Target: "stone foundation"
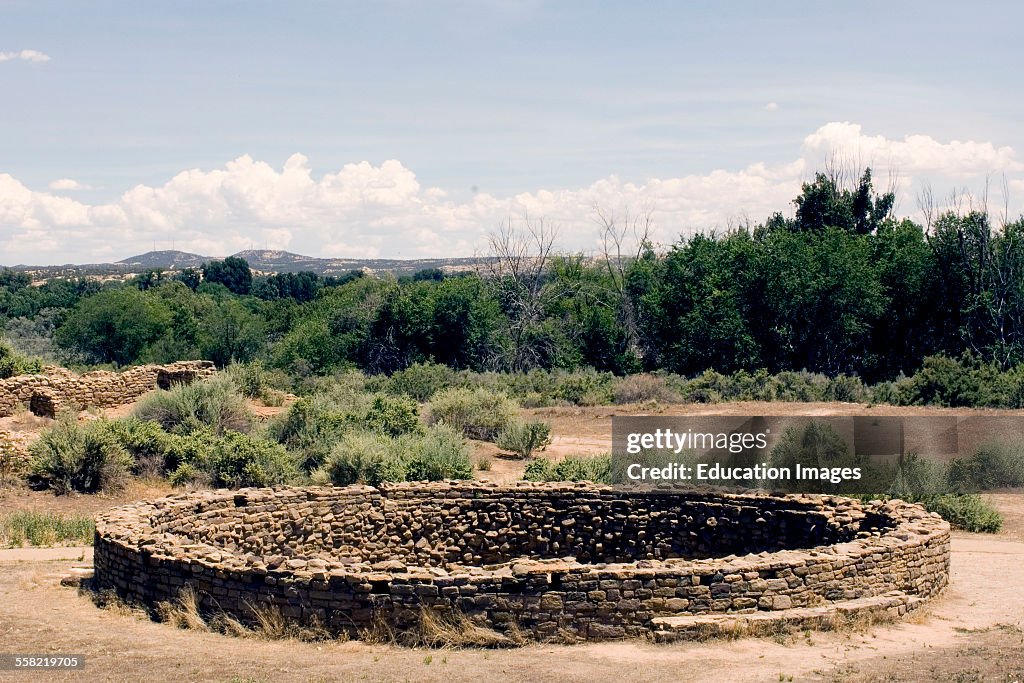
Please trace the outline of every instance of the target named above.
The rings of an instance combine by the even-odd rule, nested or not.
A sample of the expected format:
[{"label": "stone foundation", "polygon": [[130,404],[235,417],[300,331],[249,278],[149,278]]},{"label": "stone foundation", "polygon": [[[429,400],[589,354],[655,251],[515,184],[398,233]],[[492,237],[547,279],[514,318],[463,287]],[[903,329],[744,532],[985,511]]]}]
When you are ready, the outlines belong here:
[{"label": "stone foundation", "polygon": [[14,414],[20,404],[26,405],[34,414],[53,418],[60,410],[75,405],[82,407],[112,407],[132,402],[144,394],[159,387],[168,388],[174,384],[189,383],[215,374],[214,364],[209,361],[182,361],[166,365],[148,365],[132,367],[122,372],[98,371],[78,375],[64,368],[48,366],[41,375],[22,375],[0,380],[0,417]]},{"label": "stone foundation", "polygon": [[513,630],[539,640],[568,635],[594,640],[653,634],[659,618],[686,615],[779,612],[895,595],[907,596],[915,604],[943,589],[949,577],[949,525],[937,516],[903,501],[863,504],[851,499],[809,495],[783,496],[662,491],[626,492],[588,484],[441,482],[331,488],[282,488],[188,493],[114,509],[97,518],[94,577],[99,589],[111,589],[132,602],[152,607],[191,585],[205,609],[252,622],[254,607],[277,609],[289,621],[326,626],[332,633],[352,635],[382,623],[398,631],[415,626],[423,609],[464,615],[501,633]]}]

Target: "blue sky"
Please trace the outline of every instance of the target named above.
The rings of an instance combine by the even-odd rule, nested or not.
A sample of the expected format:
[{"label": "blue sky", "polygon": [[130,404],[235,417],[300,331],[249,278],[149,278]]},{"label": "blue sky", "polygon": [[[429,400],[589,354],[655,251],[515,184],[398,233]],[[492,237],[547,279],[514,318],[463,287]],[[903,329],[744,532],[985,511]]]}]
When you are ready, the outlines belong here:
[{"label": "blue sky", "polygon": [[827,154],[858,157],[900,177],[903,214],[915,213],[914,194],[927,181],[942,194],[957,186],[981,193],[987,180],[1024,196],[1019,120],[1022,52],[1017,32],[1024,10],[1016,3],[957,4],[936,2],[782,3],[415,2],[243,3],[0,2],[0,263],[78,261],[121,257],[158,245],[220,254],[255,245],[334,256],[434,256],[470,254],[504,217],[543,214],[560,224],[565,249],[594,248],[592,206],[652,208],[663,241],[781,208]]}]

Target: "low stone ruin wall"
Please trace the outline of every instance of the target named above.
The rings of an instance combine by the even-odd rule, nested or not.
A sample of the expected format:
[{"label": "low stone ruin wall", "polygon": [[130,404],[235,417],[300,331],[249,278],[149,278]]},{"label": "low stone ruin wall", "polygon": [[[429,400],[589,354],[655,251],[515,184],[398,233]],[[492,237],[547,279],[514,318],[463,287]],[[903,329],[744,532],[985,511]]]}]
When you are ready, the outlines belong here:
[{"label": "low stone ruin wall", "polygon": [[63,368],[48,366],[42,374],[17,376],[0,380],[0,417],[14,414],[20,404],[26,406],[36,415],[53,417],[62,409],[75,405],[82,407],[111,407],[132,402],[142,395],[158,387],[167,388],[175,384],[188,383],[211,376],[216,372],[211,361],[181,361],[166,365],[147,365],[132,367],[122,372],[96,371],[80,375]]},{"label": "low stone ruin wall", "polygon": [[900,592],[928,598],[947,584],[949,561],[949,524],[918,506],[898,501],[867,503],[836,497],[682,493],[675,491],[624,492],[588,484],[548,483],[494,484],[442,482],[368,487],[255,489],[190,493],[118,508],[98,517],[95,550],[95,579],[100,589],[112,589],[131,602],[152,606],[175,597],[186,584],[196,589],[204,609],[252,622],[254,607],[277,609],[287,620],[324,625],[333,632],[354,635],[382,623],[396,630],[414,627],[425,608],[451,615],[456,611],[501,633],[514,629],[538,640],[568,634],[593,640],[651,633],[651,619],[667,615],[785,610]]}]

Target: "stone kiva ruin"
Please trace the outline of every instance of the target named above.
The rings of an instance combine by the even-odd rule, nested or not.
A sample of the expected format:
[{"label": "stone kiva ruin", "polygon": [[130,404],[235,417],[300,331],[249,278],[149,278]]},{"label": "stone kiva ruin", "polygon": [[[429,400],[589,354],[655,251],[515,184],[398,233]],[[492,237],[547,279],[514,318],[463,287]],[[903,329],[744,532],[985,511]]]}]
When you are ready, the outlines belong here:
[{"label": "stone kiva ruin", "polygon": [[251,624],[257,608],[276,609],[289,623],[321,625],[334,634],[356,636],[381,623],[397,632],[414,627],[427,610],[440,614],[458,614],[499,634],[542,640],[568,637],[595,640],[644,636],[663,641],[739,633],[768,633],[782,625],[800,628],[830,628],[849,621],[894,619],[921,605],[947,585],[949,567],[949,524],[920,507],[900,501],[866,503],[830,496],[702,493],[665,490],[630,492],[584,483],[523,483],[435,482],[368,486],[255,489],[191,492],[117,508],[98,517],[95,546],[95,582],[133,603],[151,607],[175,599],[186,585],[194,590],[204,611],[221,612]]},{"label": "stone kiva ruin", "polygon": [[20,375],[0,380],[0,417],[14,414],[20,405],[26,405],[32,413],[44,417],[55,417],[61,410],[74,406],[103,408],[128,404],[155,388],[167,389],[176,384],[186,384],[215,375],[216,369],[211,361],[181,361],[166,365],[146,365],[133,367],[121,372],[95,371],[80,375],[61,367],[47,366],[41,374]]}]

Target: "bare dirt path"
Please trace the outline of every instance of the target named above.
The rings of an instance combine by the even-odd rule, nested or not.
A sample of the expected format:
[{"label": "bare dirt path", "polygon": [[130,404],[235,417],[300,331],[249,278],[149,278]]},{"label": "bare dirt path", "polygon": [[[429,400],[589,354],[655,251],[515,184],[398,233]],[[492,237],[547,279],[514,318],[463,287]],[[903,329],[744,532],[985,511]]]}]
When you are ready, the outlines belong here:
[{"label": "bare dirt path", "polygon": [[[0,650],[10,653],[85,654],[87,670],[43,677],[0,672],[0,680],[161,681],[522,681],[760,681],[809,680],[1014,680],[993,677],[1024,665],[1020,651],[1024,619],[1024,543],[999,537],[959,534],[953,540],[952,586],[922,615],[915,615],[909,622],[852,633],[816,633],[777,640],[751,639],[737,641],[662,645],[632,641],[563,646],[536,645],[512,650],[420,650],[349,642],[313,644],[288,641],[265,642],[176,629],[140,617],[96,608],[86,596],[58,584],[77,561],[11,560],[10,550],[0,555]],[[959,678],[965,654],[972,654],[992,677]],[[926,665],[943,669],[925,671]]]}]

